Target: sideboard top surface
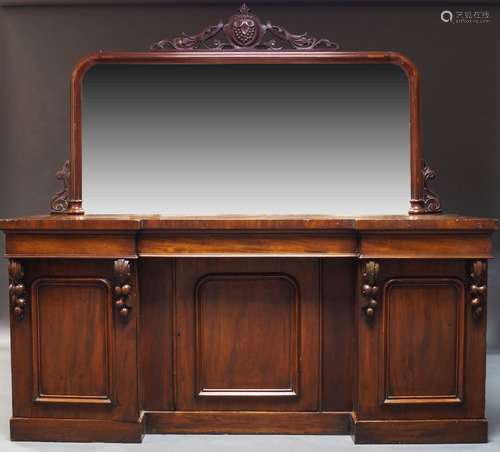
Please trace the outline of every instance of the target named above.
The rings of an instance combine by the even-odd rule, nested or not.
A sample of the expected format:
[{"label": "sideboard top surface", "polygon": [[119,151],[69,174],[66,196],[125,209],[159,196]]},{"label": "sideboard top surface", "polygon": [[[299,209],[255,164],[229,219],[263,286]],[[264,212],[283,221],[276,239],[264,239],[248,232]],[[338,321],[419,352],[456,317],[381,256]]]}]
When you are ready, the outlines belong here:
[{"label": "sideboard top surface", "polygon": [[496,231],[499,226],[498,219],[468,217],[453,215],[414,215],[392,216],[342,217],[330,216],[209,216],[183,217],[116,215],[42,215],[0,220],[0,229],[6,231],[48,231],[52,230],[105,231],[187,230],[330,230],[373,231],[381,230],[406,231],[431,230],[445,230],[458,231],[463,230]]}]

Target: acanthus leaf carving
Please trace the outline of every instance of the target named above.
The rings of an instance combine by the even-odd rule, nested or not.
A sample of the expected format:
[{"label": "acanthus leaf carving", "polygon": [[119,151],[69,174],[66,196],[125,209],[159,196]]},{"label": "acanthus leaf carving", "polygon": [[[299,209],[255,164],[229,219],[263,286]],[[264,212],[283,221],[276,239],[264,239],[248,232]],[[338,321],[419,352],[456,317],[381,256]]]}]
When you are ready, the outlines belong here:
[{"label": "acanthus leaf carving", "polygon": [[362,309],[368,322],[373,321],[378,305],[377,297],[380,288],[376,285],[380,268],[380,263],[373,261],[368,261],[363,264],[362,273],[362,281],[361,294],[367,303]]},{"label": "acanthus leaf carving", "polygon": [[62,190],[56,193],[51,199],[50,205],[51,213],[67,213],[69,206],[69,182],[71,173],[69,160],[66,160],[64,163],[62,168],[56,174],[57,180],[63,181],[63,186]]},{"label": "acanthus leaf carving", "polygon": [[26,294],[26,289],[23,281],[24,277],[24,271],[21,264],[17,261],[13,260],[9,260],[8,266],[9,282],[9,293],[12,310],[14,317],[18,320],[22,320],[24,317],[25,311],[27,307]]},{"label": "acanthus leaf carving", "polygon": [[[225,24],[221,21],[216,25],[210,25],[197,34],[193,35],[184,34],[178,37],[158,41],[151,46],[151,50],[158,51],[175,50],[179,51],[186,50],[241,50],[248,49],[281,50],[283,45],[287,45],[290,49],[301,50],[311,50],[319,48],[327,48],[331,50],[338,50],[340,45],[327,39],[320,39],[303,34],[293,34],[281,26],[275,25],[268,21],[264,24],[258,16],[250,12],[246,4],[242,4],[238,13],[230,17]],[[264,40],[266,35],[270,35],[276,39]],[[222,32],[225,40],[216,38]],[[282,44],[275,40],[278,39]]]},{"label": "acanthus leaf carving", "polygon": [[122,319],[127,320],[128,317],[132,308],[126,303],[132,291],[131,280],[131,271],[130,262],[125,259],[118,259],[114,261],[114,271],[115,285],[114,292],[115,298],[114,304],[118,311]]},{"label": "acanthus leaf carving", "polygon": [[479,321],[483,314],[487,288],[486,283],[486,262],[479,260],[471,262],[470,283],[469,291],[471,302],[472,315],[475,320]]},{"label": "acanthus leaf carving", "polygon": [[424,205],[426,213],[441,213],[442,211],[440,199],[439,197],[433,189],[431,189],[430,184],[436,177],[436,172],[431,169],[427,162],[424,159],[422,162],[423,186]]}]

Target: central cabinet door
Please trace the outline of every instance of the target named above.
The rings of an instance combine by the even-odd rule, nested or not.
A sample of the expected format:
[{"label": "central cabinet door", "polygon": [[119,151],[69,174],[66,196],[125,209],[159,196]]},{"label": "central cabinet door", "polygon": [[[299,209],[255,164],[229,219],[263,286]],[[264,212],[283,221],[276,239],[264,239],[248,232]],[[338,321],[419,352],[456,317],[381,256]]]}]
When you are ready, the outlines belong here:
[{"label": "central cabinet door", "polygon": [[176,267],[176,302],[175,311],[176,351],[176,405],[178,410],[294,410],[313,411],[318,409],[319,369],[319,276],[317,259],[289,259],[261,258],[194,259],[178,259]]}]

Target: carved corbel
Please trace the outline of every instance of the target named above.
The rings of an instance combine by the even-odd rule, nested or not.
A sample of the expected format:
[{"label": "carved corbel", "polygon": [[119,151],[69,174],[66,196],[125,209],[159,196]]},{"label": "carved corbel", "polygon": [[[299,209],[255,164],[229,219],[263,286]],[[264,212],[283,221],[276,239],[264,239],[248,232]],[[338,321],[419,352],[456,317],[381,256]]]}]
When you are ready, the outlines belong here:
[{"label": "carved corbel", "polygon": [[374,261],[369,261],[364,263],[362,271],[362,281],[361,294],[368,304],[362,307],[366,320],[370,322],[374,317],[378,306],[377,297],[379,291],[379,287],[376,284],[378,277],[380,265]]},{"label": "carved corbel", "polygon": [[440,199],[436,192],[432,190],[430,186],[430,182],[436,178],[436,172],[430,168],[430,167],[424,159],[422,162],[423,186],[424,206],[426,213],[441,213],[442,211]]},{"label": "carved corbel", "polygon": [[18,320],[22,320],[24,318],[25,310],[27,306],[25,286],[23,282],[24,275],[24,271],[20,263],[14,260],[9,260],[8,268],[9,280],[9,293],[11,306],[14,317]]},{"label": "carved corbel", "polygon": [[127,303],[127,301],[132,289],[131,284],[131,276],[130,261],[123,259],[118,259],[114,261],[114,270],[115,286],[114,291],[115,299],[114,304],[120,315],[126,321],[132,308]]},{"label": "carved corbel", "polygon": [[486,292],[487,288],[486,283],[486,262],[478,260],[472,262],[471,266],[470,281],[470,285],[469,290],[471,302],[472,314],[473,318],[477,321],[482,317],[484,310],[484,306],[486,298]]},{"label": "carved corbel", "polygon": [[61,169],[56,174],[57,180],[63,181],[63,186],[62,190],[56,193],[51,199],[50,205],[51,213],[58,214],[62,214],[67,212],[69,207],[69,192],[70,168],[70,164],[69,160],[66,160]]}]

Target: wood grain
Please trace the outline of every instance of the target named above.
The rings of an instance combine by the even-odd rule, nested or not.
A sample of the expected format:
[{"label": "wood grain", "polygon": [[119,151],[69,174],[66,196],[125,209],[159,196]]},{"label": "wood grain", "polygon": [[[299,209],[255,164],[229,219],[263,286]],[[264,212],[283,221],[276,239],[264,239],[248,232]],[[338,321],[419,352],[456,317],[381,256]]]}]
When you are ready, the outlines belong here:
[{"label": "wood grain", "polygon": [[24,418],[19,418],[15,417],[10,419],[10,437],[12,441],[39,441],[62,442],[109,442],[132,443],[141,443],[144,433],[144,428],[141,418],[136,422],[120,422],[109,420],[77,419]]},{"label": "wood grain", "polygon": [[149,411],[171,411],[175,408],[174,361],[174,317],[175,259],[154,259],[148,258],[139,260],[139,284],[141,288],[141,306],[140,321],[141,325],[140,344],[142,383],[142,397],[143,409]]},{"label": "wood grain", "polygon": [[[381,377],[379,384],[380,404],[454,404],[463,402],[464,369],[465,297],[463,282],[457,279],[431,278],[402,278],[389,280],[384,287],[384,315],[382,328],[385,341],[381,341],[380,359]],[[432,340],[429,333],[432,332]]]},{"label": "wood grain", "polygon": [[[33,373],[33,396],[36,403],[65,404],[110,404],[115,403],[113,392],[114,386],[112,370],[114,343],[112,316],[111,284],[106,279],[80,278],[42,278],[34,281],[32,291]],[[87,326],[73,330],[73,334],[62,335],[60,325],[79,325]],[[87,372],[90,367],[93,372]]]},{"label": "wood grain", "polygon": [[146,433],[236,433],[243,434],[247,433],[272,434],[349,434],[351,430],[351,412],[274,412],[262,411],[258,412],[230,411],[223,412],[219,411],[191,412],[178,411],[176,412],[151,412],[145,413],[146,419]]},{"label": "wood grain", "polygon": [[398,420],[370,421],[355,421],[354,426],[353,437],[355,444],[427,444],[450,443],[482,443],[487,442],[488,432],[488,424],[486,419],[449,419],[445,420],[414,420],[410,421]]},{"label": "wood grain", "polygon": [[475,257],[480,258],[493,258],[492,244],[490,234],[482,234],[478,233],[472,234],[438,234],[430,232],[428,233],[415,233],[411,234],[405,233],[377,233],[361,235],[359,254],[361,258],[396,258],[403,259],[420,258],[424,259],[431,258],[451,258],[455,259]]},{"label": "wood grain", "polygon": [[271,254],[280,254],[297,256],[304,256],[308,255],[315,256],[325,255],[346,256],[355,256],[357,248],[357,241],[354,234],[304,233],[297,232],[293,233],[241,233],[202,233],[142,234],[138,238],[138,253],[142,256],[155,256],[208,255],[212,256],[237,254],[248,255]]},{"label": "wood grain", "polygon": [[68,213],[78,215],[83,213],[82,202],[82,82],[88,70],[98,64],[144,64],[148,65],[169,64],[190,64],[194,65],[211,64],[339,64],[393,64],[399,66],[405,73],[408,79],[409,99],[410,153],[410,214],[418,214],[425,213],[422,167],[422,157],[420,129],[420,78],[417,68],[411,60],[400,53],[387,51],[345,52],[322,50],[313,51],[299,50],[272,52],[261,52],[249,49],[244,51],[226,52],[213,50],[209,52],[192,51],[164,52],[102,52],[91,54],[82,58],[75,67],[71,77],[70,161],[71,171],[69,189],[69,204]]},{"label": "wood grain", "polygon": [[[348,229],[343,218],[230,218],[154,219],[146,230],[147,218],[107,218],[41,218],[7,222],[7,250],[16,250],[15,263],[24,273],[11,268],[11,280],[24,287],[23,319],[17,319],[11,310],[13,401],[12,438],[63,441],[139,441],[143,429],[136,422],[143,409],[151,432],[184,433],[349,433],[351,415],[356,419],[356,442],[469,442],[485,440],[486,273],[495,221],[454,217],[405,217],[352,219]],[[364,316],[363,271],[368,261],[376,262],[377,311],[369,323]],[[124,322],[109,293],[122,293],[126,285],[128,317]],[[178,255],[146,257],[140,254],[144,240],[153,239],[151,251],[183,251]],[[348,244],[349,256],[339,253]],[[218,258],[204,253],[216,250]],[[482,312],[477,316],[478,295]]]},{"label": "wood grain", "polygon": [[319,333],[317,326],[319,319],[319,268],[317,259],[232,259],[184,259],[176,262],[176,328],[176,406],[177,410],[306,411],[318,410],[319,405]]},{"label": "wood grain", "polygon": [[[364,301],[359,291],[356,310],[357,344],[357,384],[354,411],[359,421],[387,420],[484,419],[485,352],[485,338],[484,319],[477,323],[473,318],[472,310],[467,308],[471,298],[464,296],[464,288],[468,281],[468,262],[463,260],[380,260],[379,280],[382,288],[381,315],[375,317],[371,323],[365,322],[362,316]],[[397,288],[397,281],[404,285]]]},{"label": "wood grain", "polygon": [[[134,290],[128,300],[132,308],[128,323],[123,323],[113,311],[107,281],[111,281],[113,276],[113,260],[99,260],[24,259],[25,283],[34,305],[27,308],[22,323],[11,317],[12,386],[13,402],[13,416],[19,418],[89,419],[136,422],[139,415],[139,385],[137,365],[137,325],[139,309],[138,292]],[[134,282],[136,277],[134,264],[132,266]],[[41,402],[33,397],[41,395]]]},{"label": "wood grain", "polygon": [[354,307],[355,303],[356,263],[353,259],[321,259],[321,283],[322,293],[321,302],[322,306],[321,317],[322,358],[321,411],[351,411],[353,407],[354,372]]},{"label": "wood grain", "polygon": [[136,256],[135,236],[129,234],[121,236],[102,234],[68,234],[64,233],[56,234],[48,234],[8,233],[6,243],[6,256],[10,257],[25,258],[49,257],[72,258],[109,258],[122,257],[135,258]]},{"label": "wood grain", "polygon": [[11,230],[24,231],[60,230],[77,231],[126,231],[149,230],[165,231],[180,230],[187,231],[204,230],[235,230],[239,231],[270,230],[307,231],[328,230],[389,231],[448,230],[452,231],[473,230],[488,232],[498,230],[498,220],[489,218],[462,217],[464,216],[439,214],[440,215],[390,215],[355,217],[345,217],[322,215],[267,215],[259,216],[237,215],[202,216],[166,216],[154,215],[146,216],[124,215],[45,215],[22,217],[10,219],[0,219],[0,229],[7,231]]}]

